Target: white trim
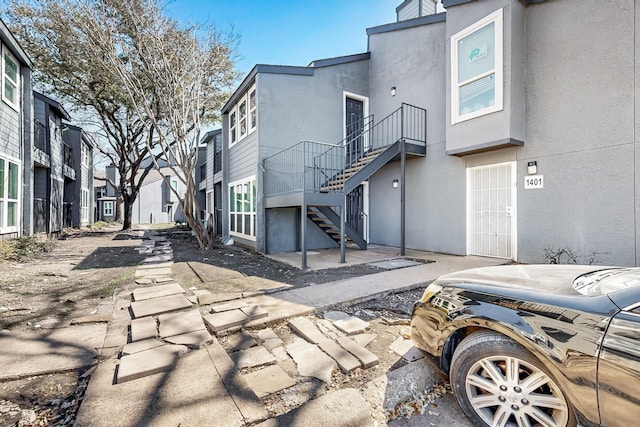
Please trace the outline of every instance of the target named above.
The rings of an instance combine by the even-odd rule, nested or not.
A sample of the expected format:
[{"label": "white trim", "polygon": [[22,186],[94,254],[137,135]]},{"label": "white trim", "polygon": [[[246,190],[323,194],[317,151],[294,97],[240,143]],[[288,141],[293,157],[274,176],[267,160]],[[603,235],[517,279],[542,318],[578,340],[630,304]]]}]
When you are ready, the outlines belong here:
[{"label": "white trim", "polygon": [[[1,85],[2,83],[2,100],[8,105],[15,110],[18,111],[20,107],[20,98],[21,100],[20,92],[21,88],[20,87],[21,80],[20,69],[20,63],[10,51],[9,51],[4,44],[2,47],[2,56],[1,60],[2,74]],[[16,80],[9,79],[5,72],[5,55],[9,57],[16,65]],[[10,99],[5,96],[5,87],[7,78],[11,84],[15,86],[15,101]]]},{"label": "white trim", "polygon": [[[228,183],[227,188],[227,193],[229,197],[229,208],[227,212],[229,235],[236,236],[247,240],[254,241],[256,240],[257,229],[257,185],[256,176],[254,175]],[[230,191],[232,187],[242,187],[249,184],[249,212],[236,212],[235,207],[232,203],[230,195]],[[248,214],[252,217],[249,226],[249,234],[246,234],[231,230],[231,215],[241,214],[244,222],[244,215]],[[256,187],[256,199],[253,198],[253,187]],[[242,189],[242,194],[244,194],[244,189]],[[234,224],[238,224],[235,221]]]},{"label": "white trim", "polygon": [[[5,194],[0,198],[0,204],[2,204],[2,214],[0,217],[0,234],[15,233],[21,234],[20,232],[22,221],[22,170],[23,166],[20,159],[5,154],[1,154],[0,159],[5,160],[5,174],[2,178],[4,181],[3,186]],[[17,198],[13,198],[9,199],[8,195],[9,189],[9,164],[11,163],[16,164],[18,168],[17,179]],[[16,203],[15,219],[16,225],[12,226],[4,226],[8,217],[8,206],[9,202]]]},{"label": "white trim", "polygon": [[[517,162],[512,161],[466,168],[466,225],[467,229],[466,234],[467,247],[466,251],[468,255],[492,256],[493,257],[517,260],[517,186]],[[473,200],[472,195],[474,190],[471,186],[471,175],[474,171],[478,170],[501,167],[506,165],[510,165],[510,187],[511,206],[504,205],[508,213],[506,214],[510,219],[509,223],[511,244],[509,248],[510,256],[502,257],[498,255],[491,255],[473,250],[473,231],[475,227],[473,223],[475,217],[473,214]]]},{"label": "white trim", "polygon": [[[350,98],[362,101],[363,103],[363,118],[369,117],[369,98],[365,96],[346,91],[343,91],[342,104],[342,127],[343,139],[347,138],[346,131],[346,99]],[[366,150],[368,148],[369,144],[368,138],[365,138],[364,145],[363,149]]]},{"label": "white trim", "polygon": [[[114,201],[110,200],[106,200],[104,201],[103,202],[103,215],[106,216],[114,216]],[[107,213],[107,205],[111,206],[110,207],[110,213]]]},{"label": "white trim", "polygon": [[369,181],[362,181],[363,191],[363,212],[365,216],[364,233],[364,238],[365,242],[369,243],[370,225],[370,199],[369,195],[370,193]]},{"label": "white trim", "polygon": [[[503,59],[503,9],[501,8],[470,26],[453,35],[450,40],[451,60],[451,73],[450,77],[451,89],[451,125],[498,111],[503,110],[503,101],[504,83],[503,68],[504,64]],[[477,75],[472,78],[462,82],[458,83],[458,42],[462,39],[476,32],[491,23],[494,23],[495,63],[493,69]],[[481,79],[494,74],[494,86],[495,94],[494,105],[465,114],[460,114],[460,104],[459,100],[461,87],[467,84]]]},{"label": "white trim", "polygon": [[[255,83],[243,94],[229,111],[228,114],[229,141],[228,146],[231,148],[257,130],[257,106],[258,102],[257,93],[257,87]],[[256,110],[256,119],[254,124],[250,119],[251,114],[251,110],[249,101],[251,92],[255,92],[255,104],[253,110]],[[243,117],[240,116],[240,106],[244,103],[245,105],[245,113]],[[235,116],[235,126],[231,126],[231,119],[234,114]],[[241,123],[243,120],[245,128],[244,133],[241,132],[242,128]],[[235,128],[235,139],[233,136],[233,131]]]}]

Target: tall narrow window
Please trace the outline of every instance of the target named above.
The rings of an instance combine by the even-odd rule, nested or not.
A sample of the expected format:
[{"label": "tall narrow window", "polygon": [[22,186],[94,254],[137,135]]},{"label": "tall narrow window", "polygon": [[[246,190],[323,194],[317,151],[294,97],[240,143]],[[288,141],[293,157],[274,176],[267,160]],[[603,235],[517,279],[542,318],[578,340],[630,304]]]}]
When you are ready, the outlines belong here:
[{"label": "tall narrow window", "polygon": [[89,190],[84,188],[81,191],[81,222],[88,222],[89,220]]},{"label": "tall narrow window", "polygon": [[255,240],[256,232],[256,201],[255,178],[252,177],[244,181],[233,183],[229,185],[229,218],[230,234],[251,240]]},{"label": "tall narrow window", "polygon": [[0,231],[6,232],[17,231],[19,223],[19,199],[20,177],[20,164],[7,159],[0,158]]},{"label": "tall narrow window", "polygon": [[249,105],[249,132],[255,130],[257,117],[256,116],[257,105],[256,104],[256,90],[254,87],[249,93],[248,99]]},{"label": "tall narrow window", "polygon": [[231,146],[237,142],[237,122],[236,124],[237,119],[236,112],[234,111],[230,114],[229,119],[230,143]]},{"label": "tall narrow window", "polygon": [[240,139],[244,137],[247,133],[247,104],[246,100],[243,100],[238,106],[238,118],[240,130]]},{"label": "tall narrow window", "polygon": [[8,104],[15,109],[19,109],[19,65],[16,59],[5,49],[3,49],[3,58],[2,62],[3,66],[3,73],[2,82],[3,86],[2,93],[2,99]]},{"label": "tall narrow window", "polygon": [[503,103],[503,12],[502,8],[451,37],[452,66],[451,87],[452,124],[502,110]]}]

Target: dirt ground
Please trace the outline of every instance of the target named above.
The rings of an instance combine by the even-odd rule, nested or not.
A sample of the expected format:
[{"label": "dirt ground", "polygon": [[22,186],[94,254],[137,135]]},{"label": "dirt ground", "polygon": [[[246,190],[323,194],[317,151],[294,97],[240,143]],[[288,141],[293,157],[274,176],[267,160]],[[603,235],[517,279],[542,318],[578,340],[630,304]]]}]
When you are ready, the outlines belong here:
[{"label": "dirt ground", "polygon": [[[68,326],[73,318],[90,315],[106,299],[111,299],[116,290],[133,280],[135,271],[145,257],[132,249],[139,243],[139,232],[123,232],[114,225],[98,230],[73,230],[62,235],[55,244],[53,250],[19,262],[0,261],[0,331],[20,331]],[[159,231],[171,238],[175,263],[196,261],[236,270],[248,276],[256,276],[297,286],[327,282],[382,271],[374,267],[365,265],[318,271],[303,271],[238,246],[224,246],[217,242],[211,250],[201,251],[190,233],[168,229]],[[89,372],[75,371],[0,382],[0,425],[16,425],[22,409],[50,407],[52,424],[63,425],[72,421],[89,378]],[[382,355],[380,366],[346,375],[337,373],[328,388],[359,387],[398,364],[398,356],[389,353],[389,344],[400,336],[408,336],[408,320],[412,304],[420,296],[421,290],[392,295],[378,300],[340,309],[371,321],[371,332],[377,334],[377,339],[368,348],[378,355]],[[318,390],[318,384],[308,382],[293,388],[284,403],[296,406],[326,390]],[[291,331],[284,324],[271,326],[286,342],[291,340]],[[290,409],[275,401],[266,403],[274,415]]]}]

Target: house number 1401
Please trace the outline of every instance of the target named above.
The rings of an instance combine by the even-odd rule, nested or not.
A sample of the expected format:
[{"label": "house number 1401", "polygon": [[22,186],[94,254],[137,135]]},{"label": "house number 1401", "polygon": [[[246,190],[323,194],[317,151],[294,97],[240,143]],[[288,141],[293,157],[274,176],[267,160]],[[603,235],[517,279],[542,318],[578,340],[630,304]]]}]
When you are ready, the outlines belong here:
[{"label": "house number 1401", "polygon": [[528,176],[525,176],[524,183],[524,189],[542,189],[544,185],[543,180],[543,175],[532,175]]}]

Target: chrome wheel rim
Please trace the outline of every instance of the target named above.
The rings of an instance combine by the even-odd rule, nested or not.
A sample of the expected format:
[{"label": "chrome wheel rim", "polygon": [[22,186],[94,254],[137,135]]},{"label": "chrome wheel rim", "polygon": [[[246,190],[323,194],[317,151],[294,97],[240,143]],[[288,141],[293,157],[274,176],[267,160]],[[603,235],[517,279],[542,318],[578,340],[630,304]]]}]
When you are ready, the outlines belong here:
[{"label": "chrome wheel rim", "polygon": [[569,418],[568,405],[560,389],[550,377],[532,364],[518,358],[502,356],[495,356],[481,359],[474,363],[468,372],[465,381],[465,391],[472,408],[485,423],[493,427],[532,427],[536,426],[553,427],[565,427]]}]

